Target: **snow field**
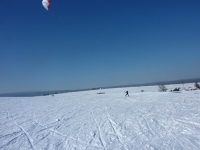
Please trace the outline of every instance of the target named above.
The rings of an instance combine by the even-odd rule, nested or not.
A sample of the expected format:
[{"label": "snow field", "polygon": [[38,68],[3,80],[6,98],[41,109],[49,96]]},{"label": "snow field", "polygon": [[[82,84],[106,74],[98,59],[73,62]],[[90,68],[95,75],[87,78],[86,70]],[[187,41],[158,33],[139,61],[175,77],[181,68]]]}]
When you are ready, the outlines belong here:
[{"label": "snow field", "polygon": [[[15,98],[14,97],[6,98],[0,97],[0,150],[41,150],[45,149],[52,150],[87,150],[121,150],[150,149],[168,150],[171,149],[200,150],[200,91],[183,91],[174,93],[172,92],[157,92],[158,88],[156,85],[151,87],[105,89],[101,89],[106,94],[97,94],[99,90],[60,94],[52,96]],[[129,97],[124,96],[127,89],[129,92]],[[142,88],[146,92],[140,92]]]}]

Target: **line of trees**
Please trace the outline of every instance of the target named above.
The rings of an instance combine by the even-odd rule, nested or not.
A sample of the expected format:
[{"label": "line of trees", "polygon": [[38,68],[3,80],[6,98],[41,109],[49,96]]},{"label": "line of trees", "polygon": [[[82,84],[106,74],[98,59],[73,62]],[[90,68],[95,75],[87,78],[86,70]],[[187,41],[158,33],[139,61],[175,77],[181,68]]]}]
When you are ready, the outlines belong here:
[{"label": "line of trees", "polygon": [[[160,92],[166,92],[167,91],[167,88],[165,87],[165,85],[162,84],[161,85],[158,85],[158,91],[160,91]],[[198,84],[198,82],[195,82],[194,87],[195,87],[195,89],[191,89],[192,90],[200,89],[200,85]],[[175,88],[173,91],[179,91],[180,90],[180,88]],[[171,91],[172,91],[172,90]]]}]

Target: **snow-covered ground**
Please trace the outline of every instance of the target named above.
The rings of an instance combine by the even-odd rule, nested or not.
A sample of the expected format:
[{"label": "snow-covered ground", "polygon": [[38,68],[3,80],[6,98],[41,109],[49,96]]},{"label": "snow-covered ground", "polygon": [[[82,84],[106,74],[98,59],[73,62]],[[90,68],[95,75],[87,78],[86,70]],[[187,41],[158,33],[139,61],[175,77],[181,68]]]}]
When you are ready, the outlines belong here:
[{"label": "snow-covered ground", "polygon": [[[158,86],[150,86],[146,87],[134,87],[96,90],[61,94],[50,96],[14,98],[0,97],[0,150],[72,150],[127,150],[148,149],[168,150],[172,149],[183,150],[200,150],[200,90],[192,91],[168,92],[158,92]],[[168,85],[167,88],[172,89],[179,87],[184,88],[193,87],[195,84],[187,84],[183,85]],[[129,97],[125,97],[125,90],[129,91]],[[95,94],[100,92],[106,94]]]}]

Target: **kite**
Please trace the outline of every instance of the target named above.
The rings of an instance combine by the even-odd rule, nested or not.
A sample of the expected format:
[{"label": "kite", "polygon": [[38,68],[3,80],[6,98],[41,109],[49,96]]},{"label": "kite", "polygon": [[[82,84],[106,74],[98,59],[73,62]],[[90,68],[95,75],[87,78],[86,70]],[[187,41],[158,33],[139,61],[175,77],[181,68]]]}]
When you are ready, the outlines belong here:
[{"label": "kite", "polygon": [[42,0],[42,4],[47,11],[48,9],[49,11],[50,7],[51,0]]}]

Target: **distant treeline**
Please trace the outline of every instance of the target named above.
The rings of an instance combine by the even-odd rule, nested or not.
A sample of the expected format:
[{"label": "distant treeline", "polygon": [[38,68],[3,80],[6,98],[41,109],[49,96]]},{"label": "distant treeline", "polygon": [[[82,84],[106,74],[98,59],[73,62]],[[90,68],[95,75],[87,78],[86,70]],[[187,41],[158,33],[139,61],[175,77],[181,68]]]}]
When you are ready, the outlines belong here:
[{"label": "distant treeline", "polygon": [[125,85],[115,86],[105,87],[108,88],[112,88],[127,87],[133,87],[144,86],[148,86],[161,85],[165,85],[176,84],[180,84],[191,83],[200,82],[200,78],[195,78],[193,79],[184,79],[180,80],[168,81],[151,82],[151,83],[135,84]]}]

